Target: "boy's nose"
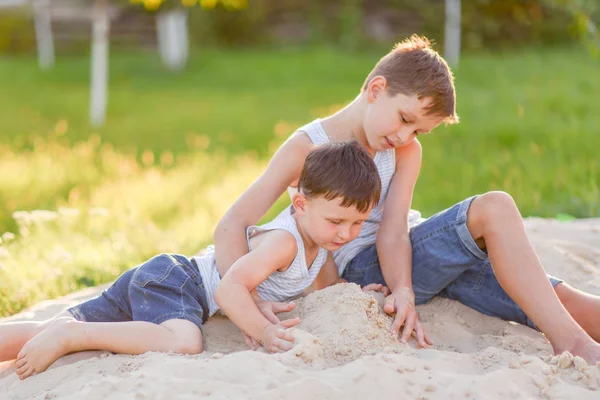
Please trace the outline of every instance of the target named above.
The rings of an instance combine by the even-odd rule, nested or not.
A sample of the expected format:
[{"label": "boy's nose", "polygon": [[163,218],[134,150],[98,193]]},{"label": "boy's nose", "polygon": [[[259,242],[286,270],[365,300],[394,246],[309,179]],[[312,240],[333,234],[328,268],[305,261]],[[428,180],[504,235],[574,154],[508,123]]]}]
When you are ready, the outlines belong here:
[{"label": "boy's nose", "polygon": [[398,132],[397,135],[396,135],[400,145],[404,145],[408,143],[413,139],[414,139],[414,135],[412,134],[413,130],[405,130]]},{"label": "boy's nose", "polygon": [[349,236],[349,229],[342,229],[338,230],[338,237],[343,240],[345,241],[348,240]]}]

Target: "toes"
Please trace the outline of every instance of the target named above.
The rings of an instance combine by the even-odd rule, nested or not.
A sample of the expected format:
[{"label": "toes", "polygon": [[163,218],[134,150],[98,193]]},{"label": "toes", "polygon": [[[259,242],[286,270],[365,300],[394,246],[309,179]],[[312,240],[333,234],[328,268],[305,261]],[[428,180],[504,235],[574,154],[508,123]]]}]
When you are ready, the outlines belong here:
[{"label": "toes", "polygon": [[33,374],[34,374],[35,371],[34,368],[30,368],[32,367],[28,368],[26,372],[21,375],[20,374],[20,379],[22,379],[22,380],[27,378]]},{"label": "toes", "polygon": [[20,360],[25,357],[27,353],[24,351],[23,350],[25,349],[20,349],[22,350],[18,353],[17,358],[17,360]]},{"label": "toes", "polygon": [[20,358],[22,359],[18,359],[15,364],[15,366],[18,370],[20,368],[27,363],[27,359],[25,358]]},{"label": "toes", "polygon": [[31,366],[27,364],[25,365],[20,367],[16,369],[16,372],[19,377],[23,378],[23,376],[31,367]]}]

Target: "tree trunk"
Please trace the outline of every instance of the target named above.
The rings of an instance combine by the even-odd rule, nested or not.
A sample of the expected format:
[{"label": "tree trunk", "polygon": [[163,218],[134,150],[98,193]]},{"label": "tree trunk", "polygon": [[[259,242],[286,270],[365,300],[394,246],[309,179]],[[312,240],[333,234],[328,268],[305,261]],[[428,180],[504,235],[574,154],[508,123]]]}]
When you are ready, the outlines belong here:
[{"label": "tree trunk", "polygon": [[174,9],[158,13],[156,18],[159,52],[164,65],[169,69],[175,71],[183,69],[187,62],[189,47],[187,15],[187,11],[182,9]]},{"label": "tree trunk", "polygon": [[55,62],[54,45],[53,35],[51,25],[51,19],[50,15],[49,0],[34,0],[32,3],[33,9],[38,59],[40,69],[44,70],[52,68]]},{"label": "tree trunk", "polygon": [[109,29],[108,0],[96,0],[94,12],[92,31],[91,68],[90,116],[91,125],[98,126],[104,123],[106,111],[108,86]]},{"label": "tree trunk", "polygon": [[446,15],[445,26],[444,57],[451,66],[458,66],[460,57],[461,41],[461,0],[445,0],[445,17]]}]

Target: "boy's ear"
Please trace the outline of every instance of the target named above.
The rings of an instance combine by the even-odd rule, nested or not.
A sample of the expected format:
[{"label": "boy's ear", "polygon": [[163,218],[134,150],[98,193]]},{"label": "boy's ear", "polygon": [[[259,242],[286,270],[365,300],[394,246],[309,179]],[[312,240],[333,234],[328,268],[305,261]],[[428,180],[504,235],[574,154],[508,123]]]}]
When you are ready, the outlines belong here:
[{"label": "boy's ear", "polygon": [[372,78],[367,87],[367,100],[371,103],[373,102],[387,90],[387,79],[382,76],[376,76]]},{"label": "boy's ear", "polygon": [[308,199],[302,194],[301,193],[297,193],[292,196],[292,204],[295,210],[298,215],[303,215],[306,211],[306,207]]}]

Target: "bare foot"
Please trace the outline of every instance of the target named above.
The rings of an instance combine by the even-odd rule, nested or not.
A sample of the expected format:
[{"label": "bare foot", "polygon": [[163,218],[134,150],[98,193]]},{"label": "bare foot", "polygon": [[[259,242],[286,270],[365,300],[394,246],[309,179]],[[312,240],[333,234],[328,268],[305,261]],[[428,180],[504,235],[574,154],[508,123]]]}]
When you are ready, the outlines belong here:
[{"label": "bare foot", "polygon": [[73,330],[80,323],[72,318],[62,318],[51,322],[47,327],[25,344],[17,356],[16,367],[16,372],[20,379],[25,379],[30,376],[44,371],[55,361],[62,356],[74,350],[76,334]]}]

